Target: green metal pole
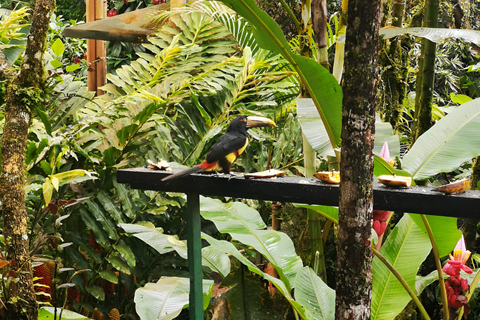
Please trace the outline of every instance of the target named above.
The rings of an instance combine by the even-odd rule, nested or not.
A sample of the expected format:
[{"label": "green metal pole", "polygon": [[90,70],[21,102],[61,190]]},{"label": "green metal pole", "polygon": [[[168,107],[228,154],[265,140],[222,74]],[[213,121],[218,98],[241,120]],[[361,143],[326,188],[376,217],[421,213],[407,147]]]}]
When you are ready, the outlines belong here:
[{"label": "green metal pole", "polygon": [[189,313],[190,319],[195,320],[199,320],[204,319],[203,312],[203,303],[202,280],[203,275],[202,270],[201,243],[201,234],[200,201],[199,195],[195,193],[189,193],[187,196],[187,240],[188,262],[190,277]]}]

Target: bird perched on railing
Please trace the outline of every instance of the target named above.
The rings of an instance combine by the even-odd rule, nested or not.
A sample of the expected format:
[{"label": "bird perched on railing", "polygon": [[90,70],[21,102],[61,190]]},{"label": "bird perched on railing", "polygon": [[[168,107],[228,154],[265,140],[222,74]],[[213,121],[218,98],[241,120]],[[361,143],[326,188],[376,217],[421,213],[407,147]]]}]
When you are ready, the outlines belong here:
[{"label": "bird perched on railing", "polygon": [[247,130],[254,127],[260,127],[275,126],[275,123],[271,120],[267,118],[255,116],[245,116],[243,115],[236,118],[231,122],[227,129],[226,133],[215,142],[207,153],[206,160],[202,163],[193,167],[168,176],[162,179],[162,181],[166,181],[180,178],[194,173],[203,172],[209,172],[214,171],[226,173],[230,173],[231,166],[238,156],[244,151],[248,144]]}]

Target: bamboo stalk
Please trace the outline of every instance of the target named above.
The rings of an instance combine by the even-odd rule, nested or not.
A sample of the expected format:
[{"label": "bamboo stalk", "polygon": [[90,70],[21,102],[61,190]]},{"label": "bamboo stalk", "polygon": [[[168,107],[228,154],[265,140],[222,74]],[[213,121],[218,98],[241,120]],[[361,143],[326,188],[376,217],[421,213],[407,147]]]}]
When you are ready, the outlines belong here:
[{"label": "bamboo stalk", "polygon": [[[96,88],[97,96],[102,95],[104,92],[98,88],[106,84],[106,75],[107,71],[106,60],[106,41],[96,40],[95,43],[95,58],[96,70],[95,74],[96,80]],[[106,18],[106,13],[107,5],[105,0],[97,0],[95,3],[95,20],[100,20]]]},{"label": "bamboo stalk", "polygon": [[[89,91],[96,91],[97,87],[96,82],[96,66],[93,61],[95,61],[96,53],[96,40],[91,39],[87,39],[87,67],[88,65],[87,74],[87,86]],[[86,0],[86,23],[95,21],[95,0]]]}]

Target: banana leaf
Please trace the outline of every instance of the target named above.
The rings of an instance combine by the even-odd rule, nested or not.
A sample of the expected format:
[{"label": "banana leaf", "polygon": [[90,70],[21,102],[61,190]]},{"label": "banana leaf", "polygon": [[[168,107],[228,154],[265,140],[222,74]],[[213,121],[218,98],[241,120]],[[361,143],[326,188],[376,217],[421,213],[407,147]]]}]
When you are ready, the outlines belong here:
[{"label": "banana leaf", "polygon": [[230,242],[222,240],[218,240],[203,233],[202,234],[202,238],[206,240],[211,246],[220,251],[231,255],[239,260],[243,264],[252,272],[263,277],[266,281],[267,280],[272,283],[279,291],[288,301],[300,316],[305,320],[305,309],[299,302],[295,301],[291,295],[290,290],[288,290],[284,282],[280,279],[278,279],[262,271],[254,264],[239,252],[237,248]]},{"label": "banana leaf", "polygon": [[[321,118],[312,100],[308,98],[301,98],[297,100],[297,115],[303,132],[309,143],[315,150],[319,154],[323,156],[335,156],[334,150],[333,150]],[[379,154],[385,142],[388,142],[391,158],[395,158],[396,156],[400,156],[400,149],[399,136],[393,133],[393,129],[389,123],[380,121],[382,120],[377,115],[375,125],[375,136],[374,153]]]},{"label": "banana leaf", "polygon": [[281,279],[289,289],[294,285],[294,280],[297,273],[303,266],[301,259],[296,253],[292,240],[284,233],[273,230],[261,230],[267,228],[258,212],[244,204],[239,202],[227,203],[225,204],[220,201],[205,197],[201,197],[200,208],[200,212],[203,218],[213,222],[221,233],[228,233],[236,240],[244,244],[252,247],[263,255],[276,269]]},{"label": "banana leaf", "polygon": [[[451,253],[462,235],[461,231],[457,227],[457,218],[449,217],[437,216],[429,215],[425,215],[425,216],[432,231],[434,240],[440,257],[446,256]],[[425,225],[420,215],[418,214],[409,214],[409,215],[417,225],[421,229],[426,233]]]},{"label": "banana leaf", "polygon": [[295,280],[296,282],[295,297],[298,302],[305,306],[307,319],[330,320],[335,320],[335,291],[327,286],[315,273],[310,267],[303,267],[298,273]]},{"label": "banana leaf", "polygon": [[[412,289],[415,289],[415,283],[416,275],[420,266],[428,255],[431,249],[429,238],[408,215],[404,215],[387,239],[380,251],[383,256],[389,261],[402,276]],[[371,316],[371,320],[387,320],[394,319],[397,314],[402,311],[411,299],[408,293],[396,278],[384,264],[375,256],[372,265],[372,272],[373,276],[372,287]]]},{"label": "banana leaf", "polygon": [[402,160],[402,168],[413,176],[414,179],[421,180],[429,178],[440,172],[449,172],[457,168],[463,163],[470,160],[475,157],[480,155],[480,136],[479,132],[480,124],[480,99],[476,99],[465,103],[453,110],[422,135],[419,138]]}]

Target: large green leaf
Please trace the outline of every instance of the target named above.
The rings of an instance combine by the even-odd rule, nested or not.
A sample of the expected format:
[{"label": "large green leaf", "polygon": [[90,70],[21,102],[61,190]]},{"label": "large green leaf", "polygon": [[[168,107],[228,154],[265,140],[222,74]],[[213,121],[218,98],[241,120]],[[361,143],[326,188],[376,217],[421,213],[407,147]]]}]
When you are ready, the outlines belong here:
[{"label": "large green leaf", "polygon": [[202,234],[202,238],[206,240],[212,247],[227,254],[229,254],[236,258],[243,264],[252,272],[263,277],[265,279],[271,282],[283,295],[289,302],[296,311],[305,319],[305,310],[303,306],[292,298],[290,291],[287,288],[284,282],[281,281],[281,279],[276,278],[262,271],[254,264],[239,252],[239,250],[230,242],[222,240],[218,240],[203,233]]},{"label": "large green leaf", "polygon": [[[461,237],[462,233],[458,230],[457,225],[457,218],[451,217],[437,216],[429,215],[425,215],[425,216],[432,231],[436,246],[440,257],[446,256],[453,251],[454,248],[458,241]],[[420,228],[426,233],[425,225],[420,214],[410,214],[409,215],[417,225]]]},{"label": "large green leaf", "polygon": [[[381,253],[393,266],[402,276],[412,289],[415,289],[415,278],[420,266],[430,252],[431,248],[430,242],[428,237],[408,215],[404,215],[387,239],[380,251]],[[371,316],[371,320],[387,320],[392,319],[407,305],[411,298],[404,288],[396,278],[384,264],[375,256],[372,265],[373,282],[372,287]]]},{"label": "large green leaf", "polygon": [[[135,296],[134,300],[136,307],[136,311],[142,320],[168,320],[173,319],[179,315],[182,309],[188,306],[189,300],[189,278],[169,277],[163,277],[156,283],[149,283],[135,291]],[[208,305],[213,287],[213,281],[203,279],[203,300],[204,310]]]},{"label": "large green leaf", "polygon": [[[297,116],[303,132],[309,143],[315,150],[319,154],[325,156],[334,156],[335,154],[320,116],[311,98],[302,98],[297,100]],[[400,149],[399,136],[393,133],[393,130],[390,123],[384,122],[377,115],[375,125],[375,138],[374,153],[379,154],[385,142],[389,145],[390,155],[392,159],[400,155]]]},{"label": "large green leaf", "polygon": [[475,99],[460,106],[452,111],[438,122],[418,139],[407,154],[403,157],[402,164],[403,169],[411,174],[414,178],[419,180],[426,179],[440,172],[448,172],[455,169],[464,162],[472,159],[480,154],[480,136],[479,132],[480,124],[480,99]]},{"label": "large green leaf", "polygon": [[310,267],[303,267],[298,273],[295,280],[295,299],[305,307],[306,311],[306,315],[308,319],[331,320],[335,319],[335,291],[327,286],[315,273]]},{"label": "large green leaf", "polygon": [[340,146],[342,97],[343,97],[341,89],[336,80],[329,72],[329,71],[313,60],[299,55],[293,54],[279,26],[275,23],[271,17],[256,6],[253,0],[220,0],[225,4],[242,16],[252,25],[253,33],[257,42],[262,48],[281,54],[292,66],[298,74],[302,82],[305,86],[314,102],[323,121],[328,136],[334,150]]},{"label": "large green leaf", "polygon": [[244,204],[239,202],[229,203],[225,204],[218,200],[202,197],[200,207],[201,214],[204,219],[213,221],[220,232],[230,234],[232,238],[252,247],[263,255],[269,262],[273,264],[282,279],[289,289],[294,283],[294,279],[297,273],[302,267],[301,257],[297,256],[292,240],[285,234],[274,230],[260,230],[266,227],[258,212]]},{"label": "large green leaf", "polygon": [[187,248],[186,241],[179,240],[177,236],[168,235],[164,234],[162,228],[156,228],[150,223],[145,225],[137,224],[119,224],[119,226],[125,230],[125,232],[132,234],[139,239],[143,241],[155,249],[161,254],[164,254],[172,251],[176,251],[182,258],[187,259]]},{"label": "large green leaf", "polygon": [[[164,234],[162,228],[155,228],[153,224],[149,223],[138,224],[119,224],[126,232],[131,234],[157,250],[161,255],[175,250],[182,258],[187,259],[187,244],[185,240],[179,240],[177,236]],[[225,277],[229,274],[231,265],[228,257],[224,253],[209,247],[202,248],[202,265],[207,267]]]}]

